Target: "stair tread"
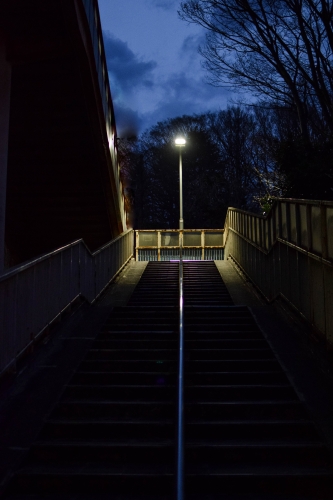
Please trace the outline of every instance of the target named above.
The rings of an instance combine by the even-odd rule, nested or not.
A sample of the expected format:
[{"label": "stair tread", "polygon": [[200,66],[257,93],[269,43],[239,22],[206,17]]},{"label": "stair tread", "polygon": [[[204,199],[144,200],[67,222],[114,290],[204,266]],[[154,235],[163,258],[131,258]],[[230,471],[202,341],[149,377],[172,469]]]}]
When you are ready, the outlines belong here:
[{"label": "stair tread", "polygon": [[122,400],[121,399],[117,400],[98,400],[87,398],[77,398],[79,397],[73,398],[73,397],[63,402],[64,405],[71,404],[76,404],[95,405],[99,404],[104,405],[112,405],[116,406],[121,405],[137,405],[156,406],[164,404],[170,406],[174,406],[174,400],[170,399],[159,400],[157,401],[154,399],[149,399],[144,398],[143,400],[132,399]]},{"label": "stair tread", "polygon": [[240,477],[257,475],[262,476],[296,476],[300,475],[302,476],[306,475],[315,476],[328,476],[333,478],[333,471],[331,467],[325,466],[318,466],[318,467],[302,465],[271,465],[267,464],[265,465],[261,464],[257,466],[254,464],[236,465],[232,464],[228,465],[223,464],[223,467],[216,465],[208,465],[206,469],[199,466],[197,467],[190,466],[189,469],[186,474],[187,476],[191,476],[193,474],[199,474],[212,476],[216,475],[221,476],[227,476],[234,475]]},{"label": "stair tread", "polygon": [[[68,384],[67,387],[70,388],[76,388],[80,387],[85,388],[93,387],[104,388],[109,387],[116,388],[120,388],[124,389],[124,386],[125,385],[113,384]],[[166,385],[146,384],[139,385],[137,384],[127,384],[125,387],[132,388],[174,388],[175,386],[176,385],[164,384]]]},{"label": "stair tread", "polygon": [[[167,333],[171,335],[175,333],[175,331],[176,327],[173,329],[167,329],[169,330],[161,329],[155,329],[153,330],[150,328],[149,327],[147,333],[152,334]],[[121,334],[126,332],[126,329],[121,329],[117,330],[116,328],[111,330],[110,331],[111,334],[117,333],[121,333]],[[130,329],[130,333],[138,334],[142,334],[143,332],[143,330],[136,330]],[[104,330],[102,331],[106,332],[109,330]]]},{"label": "stair tread", "polygon": [[150,440],[147,438],[141,440],[135,439],[117,439],[119,440],[111,439],[103,439],[77,440],[73,439],[64,441],[58,438],[55,440],[39,440],[34,443],[33,447],[36,448],[50,447],[55,448],[67,448],[71,447],[80,448],[88,447],[109,448],[139,448],[141,449],[146,447],[153,448],[165,448],[174,447],[174,440],[170,439],[157,439],[155,438]]},{"label": "stair tread", "polygon": [[99,348],[101,349],[95,348],[91,348],[88,352],[102,351],[123,352],[151,352],[164,352],[168,351],[175,352],[175,348],[140,348],[142,349],[136,348],[127,349],[121,348]]},{"label": "stair tread", "polygon": [[[228,406],[231,407],[251,407],[262,406],[269,407],[274,406],[282,407],[290,405],[303,408],[302,403],[298,400],[277,400],[279,401],[267,399],[263,401],[259,400],[258,401],[254,400],[248,401],[249,400],[221,401],[191,401],[186,403],[186,407],[222,407]],[[125,401],[121,400],[103,401],[96,401],[92,399],[73,398],[67,400],[64,402],[59,402],[56,408],[65,405],[65,406],[72,405],[80,405],[85,404],[91,406],[116,406],[120,405],[124,406],[127,405],[131,406],[135,405],[146,406],[150,406],[154,405],[158,406],[163,405],[171,406],[175,403],[171,400],[158,401],[154,400],[135,401],[129,400]]]},{"label": "stair tread", "polygon": [[248,348],[241,347],[239,348],[218,348],[214,349],[210,348],[203,348],[199,349],[195,348],[192,348],[188,351],[191,353],[201,352],[205,352],[234,351],[250,351],[248,352],[259,351],[272,352],[270,348],[271,347],[257,347],[259,348],[254,347]]},{"label": "stair tread", "polygon": [[[206,389],[211,388],[217,389],[218,388],[230,388],[237,387],[237,389],[246,388],[262,387],[265,388],[290,388],[290,384],[257,384],[259,383],[253,384],[220,384],[212,385],[214,384],[201,385],[195,384],[188,387],[189,389],[202,388]],[[68,384],[67,388],[76,388],[80,387],[84,388],[95,387],[104,388],[108,387],[117,388],[122,388],[124,389],[124,385],[118,384]],[[176,385],[166,384],[162,385],[148,384],[144,384],[140,385],[136,384],[127,384],[125,387],[130,388],[172,388]]]},{"label": "stair tread", "polygon": [[119,420],[105,419],[88,419],[83,421],[81,420],[54,419],[46,420],[46,424],[66,425],[77,426],[98,424],[99,425],[106,424],[119,425],[123,425],[124,423],[128,424],[139,425],[159,425],[161,426],[166,425],[170,425],[174,423],[174,420],[170,419],[163,419],[165,420],[159,418],[158,420],[147,420],[143,421],[137,420],[132,420],[134,419],[124,421],[123,419]]},{"label": "stair tread", "polygon": [[139,401],[139,402],[128,400],[123,401],[123,400],[102,401],[98,401],[86,399],[78,398],[73,398],[68,400],[59,402],[57,406],[64,405],[70,405],[81,404],[83,403],[87,405],[100,406],[110,406],[110,405],[114,406],[123,405],[121,406],[128,405],[141,405],[149,406],[154,405],[158,406],[163,405],[168,405],[168,406],[173,404],[173,400],[166,400],[162,401],[150,400]]},{"label": "stair tread", "polygon": [[244,425],[252,425],[250,426],[259,425],[302,425],[314,425],[310,420],[298,421],[300,420],[276,420],[268,419],[270,420],[265,419],[251,420],[235,420],[235,419],[227,421],[225,420],[220,420],[212,422],[213,421],[206,421],[202,419],[196,421],[187,421],[187,425],[215,425],[228,426],[233,425],[237,426]]},{"label": "stair tread", "polygon": [[[295,425],[299,426],[313,426],[314,424],[309,420],[281,420],[262,419],[254,420],[205,420],[202,419],[198,420],[187,420],[187,425],[192,427],[197,426],[216,426],[225,427],[236,426],[234,427],[247,426],[251,427],[258,426],[291,426]],[[102,419],[69,420],[61,418],[57,419],[54,418],[47,420],[46,424],[51,425],[71,425],[69,426],[98,425],[109,424],[114,426],[117,425],[153,425],[158,426],[171,425],[175,424],[173,419],[144,420],[140,419],[125,419],[118,420],[106,418]]]},{"label": "stair tread", "polygon": [[[238,388],[255,387],[265,387],[270,388],[279,387],[286,387],[290,388],[290,384],[286,383],[275,384],[271,384],[259,383],[253,384],[249,383],[251,384],[244,384],[235,386]],[[227,387],[234,387],[234,384],[218,384],[214,385],[210,384],[204,385],[198,384],[194,384],[189,387],[192,389],[201,387],[208,388],[210,387],[215,388],[222,387],[220,388]]]},{"label": "stair tread", "polygon": [[[160,376],[165,375],[175,374],[176,373],[175,369],[174,371],[155,371],[157,372],[151,371],[136,371],[132,372],[126,371],[90,371],[82,370],[78,369],[76,373],[82,375],[92,376],[97,375],[101,376],[106,375],[120,376],[123,375],[129,375],[134,377],[138,375]],[[281,372],[276,372],[279,373]]]},{"label": "stair tread", "polygon": [[[80,368],[75,372],[84,375],[93,375],[107,375],[111,374],[115,376],[122,375],[129,375],[133,376],[138,375],[149,375],[153,376],[156,375],[160,376],[163,375],[167,375],[176,373],[176,371],[168,371],[170,370],[162,371],[155,371],[157,372],[149,371],[137,371],[133,372],[125,371],[88,371]],[[283,374],[283,370],[274,370],[270,371],[265,370],[261,371],[232,371],[234,372],[226,371],[215,371],[209,372],[207,371],[195,372],[195,375],[208,375],[211,373],[215,375],[235,375],[233,376],[242,375],[246,376],[249,375],[269,375],[276,374],[278,375]]]},{"label": "stair tread", "polygon": [[[278,440],[265,440],[265,442],[260,441],[238,442],[213,441],[203,440],[187,440],[185,444],[185,448],[204,448],[208,447],[214,449],[246,449],[250,448],[269,449],[267,448],[281,449],[285,448],[292,449],[302,449],[311,448],[326,449],[325,445],[319,441],[309,440],[295,441],[278,438]],[[126,447],[130,448],[135,447],[141,448],[148,447],[167,447],[174,446],[174,440],[170,439],[156,440],[157,439],[143,441],[123,439],[124,440],[104,439],[91,439],[79,440],[69,439],[63,440],[58,438],[55,440],[49,439],[37,440],[32,447],[60,447],[58,448],[75,447],[79,448],[88,447],[100,447],[104,448],[121,447]]]},{"label": "stair tread", "polygon": [[100,463],[91,463],[77,465],[63,463],[65,464],[57,464],[57,466],[48,466],[44,464],[28,465],[21,468],[17,473],[19,475],[43,475],[60,476],[65,474],[67,476],[101,476],[113,476],[122,475],[127,477],[144,475],[149,477],[163,474],[173,476],[173,464],[168,465],[155,463],[156,464],[135,464],[123,465],[111,464],[104,465]]},{"label": "stair tread", "polygon": [[[333,471],[331,467],[325,466],[287,465],[276,465],[272,466],[268,464],[255,466],[255,464],[241,465],[236,465],[232,464],[228,465],[221,466],[207,465],[206,467],[196,466],[198,467],[190,466],[185,476],[189,476],[196,474],[214,476],[251,476],[255,475],[264,476],[296,476],[300,475],[323,476],[328,476],[333,478]],[[55,476],[64,474],[72,476],[81,475],[92,475],[103,476],[126,475],[126,477],[142,475],[142,471],[138,470],[147,468],[146,464],[131,466],[122,465],[118,466],[108,464],[103,468],[102,464],[88,464],[81,465],[68,464],[62,464],[54,467],[43,464],[29,465],[21,468],[18,472],[19,475],[25,474],[32,475],[50,475]],[[144,471],[144,475],[151,476],[162,473],[173,476],[173,466],[169,467],[164,465],[155,464],[155,468],[160,470],[155,472],[149,463],[149,469]]]},{"label": "stair tread", "polygon": [[223,449],[245,449],[252,448],[269,449],[267,448],[281,449],[285,448],[292,449],[301,449],[312,448],[325,449],[325,445],[317,440],[304,440],[295,442],[293,439],[288,440],[279,438],[278,440],[265,440],[265,442],[254,441],[240,442],[242,443],[231,441],[227,442],[215,441],[207,441],[209,440],[199,441],[189,440],[185,443],[186,448],[206,448],[204,447]]}]

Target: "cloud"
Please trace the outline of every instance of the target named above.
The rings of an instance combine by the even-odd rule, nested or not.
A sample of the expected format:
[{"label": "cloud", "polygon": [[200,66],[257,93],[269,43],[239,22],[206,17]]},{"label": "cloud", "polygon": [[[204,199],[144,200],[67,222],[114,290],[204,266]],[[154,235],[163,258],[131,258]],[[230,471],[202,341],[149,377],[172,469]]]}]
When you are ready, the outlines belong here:
[{"label": "cloud", "polygon": [[196,56],[198,59],[198,50],[200,46],[204,46],[206,41],[206,37],[204,32],[203,30],[201,34],[190,35],[185,38],[182,44],[181,51],[182,53],[186,53],[189,56]]},{"label": "cloud", "polygon": [[153,7],[160,8],[164,10],[175,10],[177,6],[178,8],[179,2],[179,0],[149,0],[149,4]]},{"label": "cloud", "polygon": [[159,101],[152,112],[146,113],[141,115],[142,121],[142,126],[146,129],[154,125],[158,122],[184,115],[191,115],[205,113],[211,111],[216,111],[226,107],[231,97],[231,93],[227,89],[212,87],[204,82],[201,78],[195,79],[192,74],[188,74],[185,72],[171,74],[168,79],[161,83],[163,90],[163,96]]},{"label": "cloud", "polygon": [[114,101],[114,108],[116,120],[117,130],[117,136],[124,138],[138,135],[143,126],[143,120],[139,113],[128,107]]},{"label": "cloud", "polygon": [[199,106],[203,109],[210,107],[211,103],[215,103],[219,100],[221,100],[229,94],[227,90],[210,86],[203,79],[201,74],[197,79],[190,73],[185,71],[178,73],[172,74],[164,84],[165,95],[163,100],[168,101],[178,100],[180,102],[186,102],[197,108]]},{"label": "cloud", "polygon": [[118,137],[128,137],[132,135],[137,135],[143,127],[142,119],[133,102],[142,91],[146,91],[153,92],[155,85],[154,79],[155,79],[154,71],[157,66],[156,62],[152,60],[146,61],[131,50],[126,43],[107,32],[103,33],[105,51],[108,69],[111,90],[116,119]]},{"label": "cloud", "polygon": [[106,32],[103,33],[105,50],[108,68],[109,73],[112,75],[112,79],[115,85],[115,90],[132,91],[139,86],[143,86],[149,88],[153,88],[153,72],[157,65],[156,61],[144,61],[131,50],[126,43]]},{"label": "cloud", "polygon": [[[211,111],[217,111],[226,107],[232,96],[228,89],[213,87],[204,82],[202,78],[194,78],[192,73],[188,73],[185,71],[172,74],[165,78],[159,79],[155,84],[155,91],[153,95],[149,92],[140,93],[140,107],[133,103],[128,106],[118,99],[114,100],[117,128],[119,137],[126,137],[140,133],[154,125],[158,122],[184,115],[191,115],[205,113]],[[157,99],[151,107],[153,99]]]},{"label": "cloud", "polygon": [[[179,116],[198,114],[218,110],[226,106],[232,94],[226,89],[213,87],[204,82],[204,75],[197,52],[197,48],[202,39],[201,35],[189,35],[184,41],[180,50],[181,58],[181,70],[174,68],[172,72],[167,71],[165,66],[158,66],[154,60],[146,60],[133,52],[126,43],[108,33],[104,33],[104,41],[112,94],[116,117],[118,136],[125,137],[137,134],[161,121]],[[162,0],[154,0],[155,4]]]}]

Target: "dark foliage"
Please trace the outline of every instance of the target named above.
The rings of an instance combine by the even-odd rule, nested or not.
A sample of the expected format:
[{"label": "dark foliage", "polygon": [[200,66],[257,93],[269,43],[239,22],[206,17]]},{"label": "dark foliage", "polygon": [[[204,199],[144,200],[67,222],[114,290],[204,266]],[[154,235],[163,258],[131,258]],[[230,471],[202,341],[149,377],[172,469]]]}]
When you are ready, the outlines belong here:
[{"label": "dark foliage", "polygon": [[[279,194],[281,181],[274,170],[271,155],[268,151],[273,132],[267,130],[272,125],[262,118],[260,122],[254,113],[238,106],[223,111],[196,116],[185,116],[164,121],[153,127],[136,140],[120,140],[120,157],[122,170],[135,214],[135,228],[179,228],[179,150],[174,144],[175,137],[181,134],[187,139],[186,147],[182,149],[183,167],[183,200],[185,228],[222,228],[228,205],[244,209],[260,210],[260,198]],[[266,126],[266,137],[261,129]]]},{"label": "dark foliage", "polygon": [[319,142],[312,142],[306,141],[301,137],[291,139],[287,140],[280,143],[276,154],[277,166],[284,175],[285,179],[285,185],[284,196],[304,199],[333,200],[333,141]]}]

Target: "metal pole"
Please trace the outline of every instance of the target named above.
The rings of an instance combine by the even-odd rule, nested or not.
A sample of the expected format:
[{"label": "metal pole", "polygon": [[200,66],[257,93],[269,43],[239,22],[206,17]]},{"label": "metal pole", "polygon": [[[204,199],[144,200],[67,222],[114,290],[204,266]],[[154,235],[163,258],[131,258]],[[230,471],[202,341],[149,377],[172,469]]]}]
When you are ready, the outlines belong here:
[{"label": "metal pole", "polygon": [[183,204],[182,185],[182,160],[181,145],[179,148],[179,180],[180,200],[180,214],[179,225],[179,229],[182,230],[184,229],[183,210]]},{"label": "metal pole", "polygon": [[182,182],[182,157],[181,146],[179,146],[179,186],[180,206],[180,213],[179,226],[180,232],[179,236],[180,240],[179,242],[180,250],[180,259],[182,259],[183,236],[184,223],[183,216],[183,203]]},{"label": "metal pole", "polygon": [[179,338],[178,381],[177,406],[177,446],[176,491],[176,500],[183,500],[184,496],[184,443],[183,428],[184,424],[183,419],[183,408],[184,404],[183,399],[183,382],[184,360],[184,320],[183,297],[183,257],[182,253],[183,241],[183,231],[184,227],[183,214],[182,178],[182,155],[181,148],[185,141],[183,143],[179,143],[179,193],[180,198],[179,241],[180,252],[179,269]]}]

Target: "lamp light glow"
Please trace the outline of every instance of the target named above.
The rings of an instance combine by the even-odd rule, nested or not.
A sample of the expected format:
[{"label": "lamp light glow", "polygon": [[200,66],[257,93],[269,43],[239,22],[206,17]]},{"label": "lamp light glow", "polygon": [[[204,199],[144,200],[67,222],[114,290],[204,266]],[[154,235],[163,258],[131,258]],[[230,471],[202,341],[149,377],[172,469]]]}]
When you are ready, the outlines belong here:
[{"label": "lamp light glow", "polygon": [[[182,183],[182,147],[185,146],[186,142],[185,138],[180,136],[178,136],[175,140],[175,144],[179,149],[179,183],[180,205],[180,210],[179,229],[182,230],[184,229],[183,212],[183,204]],[[180,257],[182,254],[182,234],[180,234]]]}]

